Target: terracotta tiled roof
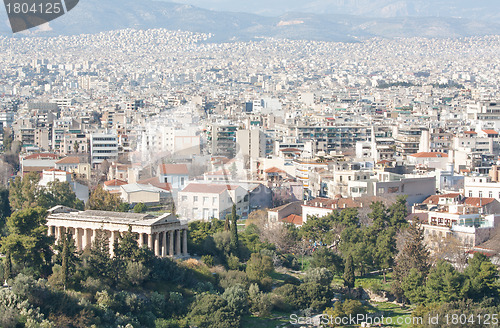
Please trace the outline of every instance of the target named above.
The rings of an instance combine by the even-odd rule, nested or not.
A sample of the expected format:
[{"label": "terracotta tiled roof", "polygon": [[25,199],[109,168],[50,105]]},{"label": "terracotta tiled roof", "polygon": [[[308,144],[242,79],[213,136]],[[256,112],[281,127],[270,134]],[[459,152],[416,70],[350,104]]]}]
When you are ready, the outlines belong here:
[{"label": "terracotta tiled roof", "polygon": [[162,164],[160,167],[160,172],[161,174],[174,175],[188,175],[188,168],[186,164]]},{"label": "terracotta tiled roof", "polygon": [[425,204],[438,204],[440,198],[455,198],[461,195],[458,193],[451,193],[447,194],[439,195],[434,195],[430,196],[422,202]]},{"label": "terracotta tiled roof", "polygon": [[411,213],[413,214],[409,214],[406,218],[407,221],[416,221],[422,223],[428,223],[428,213]]},{"label": "terracotta tiled roof", "polygon": [[30,159],[41,159],[45,158],[50,159],[57,159],[60,157],[56,154],[50,153],[35,153],[37,154],[32,154],[25,157],[23,158],[27,160]]},{"label": "terracotta tiled roof", "polygon": [[497,134],[499,133],[494,130],[482,130],[484,133],[489,134]]},{"label": "terracotta tiled roof", "polygon": [[414,154],[410,155],[411,157],[422,158],[447,158],[448,156],[448,154],[439,152],[421,152]]},{"label": "terracotta tiled roof", "polygon": [[303,221],[301,216],[293,214],[290,215],[282,219],[283,222],[290,223],[296,225],[302,225]]},{"label": "terracotta tiled roof", "polygon": [[286,172],[276,167],[272,167],[264,171],[266,173],[284,173]]},{"label": "terracotta tiled roof", "polygon": [[119,179],[115,179],[107,181],[106,181],[103,183],[107,186],[119,186],[127,184],[127,182]]},{"label": "terracotta tiled roof", "polygon": [[152,177],[154,178],[145,179],[137,181],[138,184],[150,184],[154,186],[155,187],[166,190],[167,191],[171,191],[172,189],[172,187],[170,183],[162,183],[160,182],[158,177]]},{"label": "terracotta tiled roof", "polygon": [[468,134],[477,134],[477,132],[473,131],[466,131],[463,133]]},{"label": "terracotta tiled roof", "polygon": [[464,203],[471,206],[479,207],[487,205],[495,201],[495,198],[483,198],[473,197],[469,197],[465,199]]},{"label": "terracotta tiled roof", "polygon": [[68,156],[56,162],[56,164],[79,164],[80,162],[80,158],[78,157],[72,156]]},{"label": "terracotta tiled roof", "polygon": [[220,194],[227,190],[228,186],[224,184],[201,184],[191,183],[185,187],[182,191],[182,192],[203,193],[209,193]]}]

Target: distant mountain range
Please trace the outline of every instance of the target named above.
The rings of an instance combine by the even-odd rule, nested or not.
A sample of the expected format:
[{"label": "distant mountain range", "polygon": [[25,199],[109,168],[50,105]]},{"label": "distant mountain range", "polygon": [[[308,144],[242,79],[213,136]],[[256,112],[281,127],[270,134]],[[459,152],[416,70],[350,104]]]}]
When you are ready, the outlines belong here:
[{"label": "distant mountain range", "polygon": [[408,16],[427,17],[456,17],[494,21],[500,19],[500,2],[496,0],[380,0],[262,0],[243,1],[226,0],[172,0],[176,2],[194,5],[212,10],[245,12],[273,16],[278,16],[288,12],[304,12],[322,14],[356,15],[383,18]]},{"label": "distant mountain range", "polygon": [[[500,23],[464,18],[440,17],[388,17],[376,18],[356,15],[300,13],[288,13],[275,17],[244,13],[214,11],[193,6],[161,1],[141,0],[81,0],[77,7],[62,17],[50,22],[50,30],[35,34],[48,36],[84,34],[128,28],[145,29],[156,28],[211,33],[215,35],[213,41],[249,40],[261,37],[332,41],[354,41],[375,36],[388,38],[397,37],[436,37],[440,38],[500,34]],[[361,2],[374,3],[384,2],[403,3],[409,4],[413,1],[369,0],[355,0]],[[3,11],[5,25],[0,30],[2,35],[12,35],[9,28],[5,11]],[[433,0],[439,3],[446,1]],[[491,15],[498,15],[497,11]],[[348,2],[354,0],[341,0]]]}]

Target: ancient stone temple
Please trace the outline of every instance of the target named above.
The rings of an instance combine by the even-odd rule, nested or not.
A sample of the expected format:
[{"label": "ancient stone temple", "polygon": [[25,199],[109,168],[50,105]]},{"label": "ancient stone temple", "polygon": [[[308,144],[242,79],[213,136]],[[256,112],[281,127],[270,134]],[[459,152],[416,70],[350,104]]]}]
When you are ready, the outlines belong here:
[{"label": "ancient stone temple", "polygon": [[49,214],[47,220],[48,232],[49,236],[55,236],[57,242],[60,240],[62,235],[66,232],[70,233],[73,237],[78,250],[82,250],[90,246],[95,237],[98,230],[102,230],[106,233],[110,240],[110,252],[113,253],[113,245],[120,235],[128,231],[130,226],[133,233],[138,233],[138,243],[141,248],[144,244],[155,253],[154,254],[159,257],[176,256],[187,256],[187,236],[188,228],[187,224],[182,222],[173,214],[167,213],[157,217],[149,214],[100,211],[91,210],[81,211],[62,206],[57,206],[49,210]]}]

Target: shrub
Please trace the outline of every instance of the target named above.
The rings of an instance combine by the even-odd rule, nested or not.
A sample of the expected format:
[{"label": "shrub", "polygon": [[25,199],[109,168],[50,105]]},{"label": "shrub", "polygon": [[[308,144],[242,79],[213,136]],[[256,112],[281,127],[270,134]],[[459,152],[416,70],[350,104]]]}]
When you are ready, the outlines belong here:
[{"label": "shrub", "polygon": [[239,285],[235,285],[226,289],[222,296],[226,300],[229,307],[234,311],[239,314],[245,313],[248,309],[248,296],[246,291],[243,286]]},{"label": "shrub", "polygon": [[214,265],[214,259],[212,255],[203,255],[201,258],[202,262],[206,264],[209,267],[213,267]]},{"label": "shrub", "polygon": [[333,275],[331,271],[325,268],[315,268],[308,270],[305,277],[304,276],[304,280],[307,284],[307,282],[314,283],[322,285],[329,286],[333,278]]},{"label": "shrub", "polygon": [[221,274],[221,277],[219,283],[220,285],[223,289],[227,289],[233,286],[237,285],[241,285],[245,287],[246,289],[249,285],[249,280],[246,273],[241,271],[231,270]]},{"label": "shrub", "polygon": [[144,264],[135,262],[129,262],[127,263],[126,272],[126,276],[127,280],[131,285],[138,286],[142,284],[149,277],[151,270],[147,268]]}]

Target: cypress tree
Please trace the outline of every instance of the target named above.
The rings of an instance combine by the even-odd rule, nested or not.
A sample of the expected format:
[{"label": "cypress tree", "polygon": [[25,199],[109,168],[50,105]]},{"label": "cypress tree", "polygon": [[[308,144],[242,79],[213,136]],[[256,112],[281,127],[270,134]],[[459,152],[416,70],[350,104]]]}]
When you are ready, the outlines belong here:
[{"label": "cypress tree", "polygon": [[344,281],[344,285],[350,289],[355,287],[355,275],[352,255],[349,255],[346,260],[345,265],[344,273],[343,277]]},{"label": "cypress tree", "polygon": [[4,260],[4,280],[7,281],[11,276],[11,270],[12,272],[11,265],[12,265],[11,261],[11,257],[10,252],[8,252]]},{"label": "cypress tree", "polygon": [[238,239],[237,224],[237,220],[238,218],[236,212],[236,205],[234,204],[232,209],[231,220],[231,229],[230,227],[231,232],[231,236],[230,245],[233,255],[238,256],[238,246],[239,242]]},{"label": "cypress tree", "polygon": [[69,254],[69,243],[68,241],[69,235],[65,234],[63,239],[62,260],[62,270],[61,268],[62,281],[64,290],[66,290],[68,277],[68,273],[69,269],[68,270]]},{"label": "cypress tree", "polygon": [[230,220],[229,215],[226,215],[225,220],[224,227],[224,231],[229,231],[230,229]]}]

